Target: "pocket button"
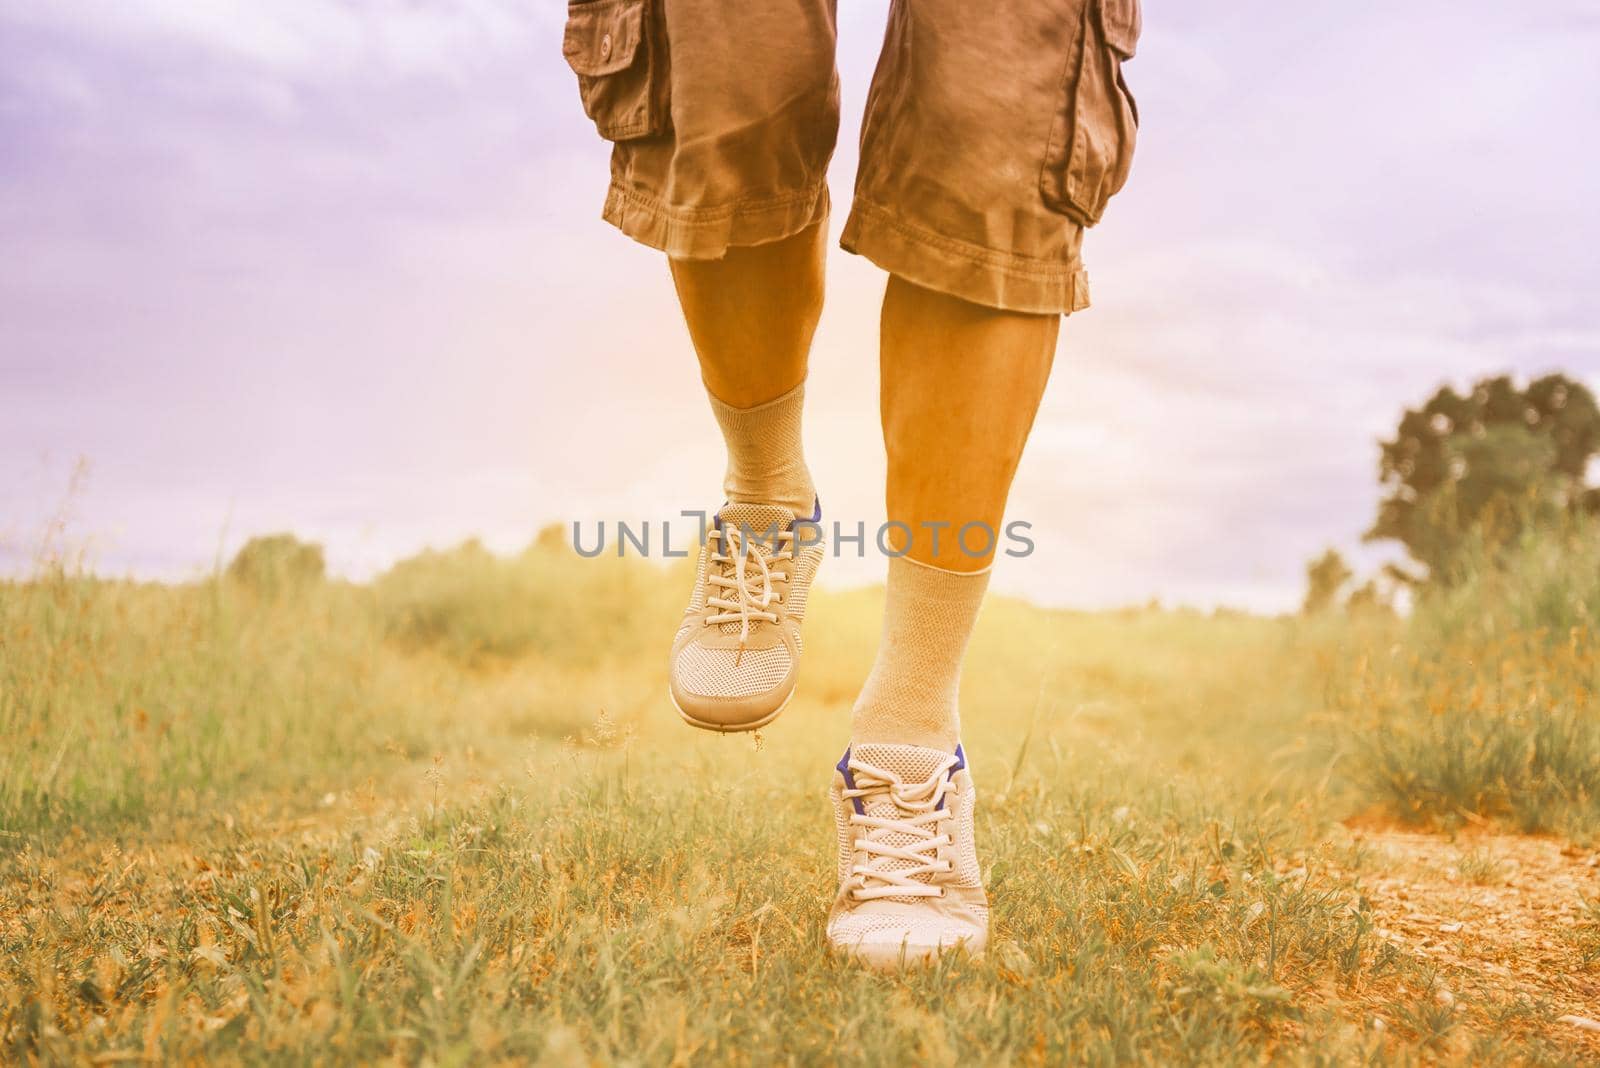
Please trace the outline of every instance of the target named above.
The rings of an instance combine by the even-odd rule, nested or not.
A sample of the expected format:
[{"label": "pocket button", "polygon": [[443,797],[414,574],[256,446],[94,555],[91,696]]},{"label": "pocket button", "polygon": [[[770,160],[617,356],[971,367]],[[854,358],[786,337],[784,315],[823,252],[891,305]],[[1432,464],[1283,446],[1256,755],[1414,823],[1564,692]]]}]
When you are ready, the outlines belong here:
[{"label": "pocket button", "polygon": [[612,38],[609,32],[603,35],[600,45],[600,51],[602,60],[609,59],[612,52]]}]

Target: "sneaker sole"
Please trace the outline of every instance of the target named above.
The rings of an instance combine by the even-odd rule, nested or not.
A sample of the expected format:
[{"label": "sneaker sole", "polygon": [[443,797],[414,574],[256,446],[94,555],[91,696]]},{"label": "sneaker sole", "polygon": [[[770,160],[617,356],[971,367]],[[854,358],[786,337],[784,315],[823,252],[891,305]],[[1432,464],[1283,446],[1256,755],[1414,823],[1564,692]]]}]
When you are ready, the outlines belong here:
[{"label": "sneaker sole", "polygon": [[982,960],[988,940],[986,936],[969,938],[940,947],[900,945],[879,945],[875,946],[830,944],[830,951],[836,956],[879,972],[891,972],[899,970],[935,966],[943,956],[962,952],[973,961]]},{"label": "sneaker sole", "polygon": [[684,711],[669,686],[669,699],[682,720],[692,726],[716,733],[739,733],[757,730],[770,724],[778,718],[793,698],[796,691],[791,690],[777,708],[759,720],[744,724],[718,724],[697,719]]}]

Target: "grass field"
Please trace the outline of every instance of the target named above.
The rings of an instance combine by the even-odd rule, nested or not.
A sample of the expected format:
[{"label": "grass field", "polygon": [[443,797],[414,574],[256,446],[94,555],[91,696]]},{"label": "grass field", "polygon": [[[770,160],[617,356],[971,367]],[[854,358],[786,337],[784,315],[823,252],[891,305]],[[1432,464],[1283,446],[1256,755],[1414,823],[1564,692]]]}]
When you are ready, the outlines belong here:
[{"label": "grass field", "polygon": [[1078,615],[996,599],[985,609],[963,684],[965,737],[980,795],[978,837],[995,911],[991,952],[899,977],[868,974],[823,954],[822,922],[833,887],[829,772],[846,740],[847,710],[876,646],[877,592],[822,593],[813,600],[801,697],[761,737],[708,735],[681,726],[666,699],[662,660],[687,579],[642,563],[577,561],[549,538],[512,561],[470,547],[409,561],[370,586],[212,581],[173,587],[99,581],[56,568],[0,592],[0,1059],[62,1063],[153,1060],[618,1063],[884,1063],[1584,1061],[1600,1057],[1600,1036],[1560,1017],[1593,1015],[1600,999],[1595,790],[1600,778],[1596,589],[1573,580],[1587,547],[1532,545],[1511,568],[1420,606],[1413,618],[1268,619],[1152,611]]}]

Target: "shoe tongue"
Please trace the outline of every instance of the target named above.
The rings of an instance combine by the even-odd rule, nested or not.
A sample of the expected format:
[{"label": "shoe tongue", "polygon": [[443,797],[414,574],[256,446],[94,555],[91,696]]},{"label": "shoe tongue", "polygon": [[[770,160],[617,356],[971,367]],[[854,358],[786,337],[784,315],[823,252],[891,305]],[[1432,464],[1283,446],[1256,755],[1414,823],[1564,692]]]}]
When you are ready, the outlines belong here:
[{"label": "shoe tongue", "polygon": [[777,504],[729,502],[717,513],[723,527],[736,529],[741,538],[747,538],[749,550],[767,556],[776,549],[777,535],[788,531],[795,520],[795,513],[789,509]]},{"label": "shoe tongue", "polygon": [[863,743],[853,746],[853,754],[863,762],[886,771],[896,773],[907,784],[924,783],[934,776],[951,757],[951,753],[936,749],[910,745],[882,743]]}]

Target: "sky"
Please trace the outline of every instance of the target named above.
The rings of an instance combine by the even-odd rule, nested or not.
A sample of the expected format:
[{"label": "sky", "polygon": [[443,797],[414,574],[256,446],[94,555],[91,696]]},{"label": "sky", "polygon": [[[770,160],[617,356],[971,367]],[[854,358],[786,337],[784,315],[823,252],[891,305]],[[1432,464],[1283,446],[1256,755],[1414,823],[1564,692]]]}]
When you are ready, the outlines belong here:
[{"label": "sky", "polygon": [[[332,570],[360,579],[415,551],[474,537],[513,552],[549,521],[651,520],[718,503],[722,454],[662,258],[599,222],[608,161],[559,52],[564,8],[553,0],[0,0],[0,570],[24,571],[56,515],[102,574],[193,578],[252,535],[288,529],[324,544]],[[1125,69],[1142,118],[1132,179],[1084,242],[1095,306],[1065,321],[1053,377],[1008,512],[1032,525],[1035,554],[997,566],[994,587],[1051,604],[1096,607],[1148,600],[1280,610],[1298,602],[1308,558],[1334,545],[1370,568],[1393,553],[1359,541],[1375,510],[1377,441],[1441,383],[1562,369],[1600,390],[1600,140],[1600,3],[1590,0],[1287,4],[1255,0],[1146,0],[1140,53]],[[831,517],[881,522],[883,451],[877,423],[876,342],[883,273],[835,248],[808,389],[807,450]],[[853,177],[861,107],[884,28],[885,0],[841,0],[839,61],[845,112],[831,175],[838,233]],[[825,583],[877,582],[884,561],[843,557],[824,568]]]}]

